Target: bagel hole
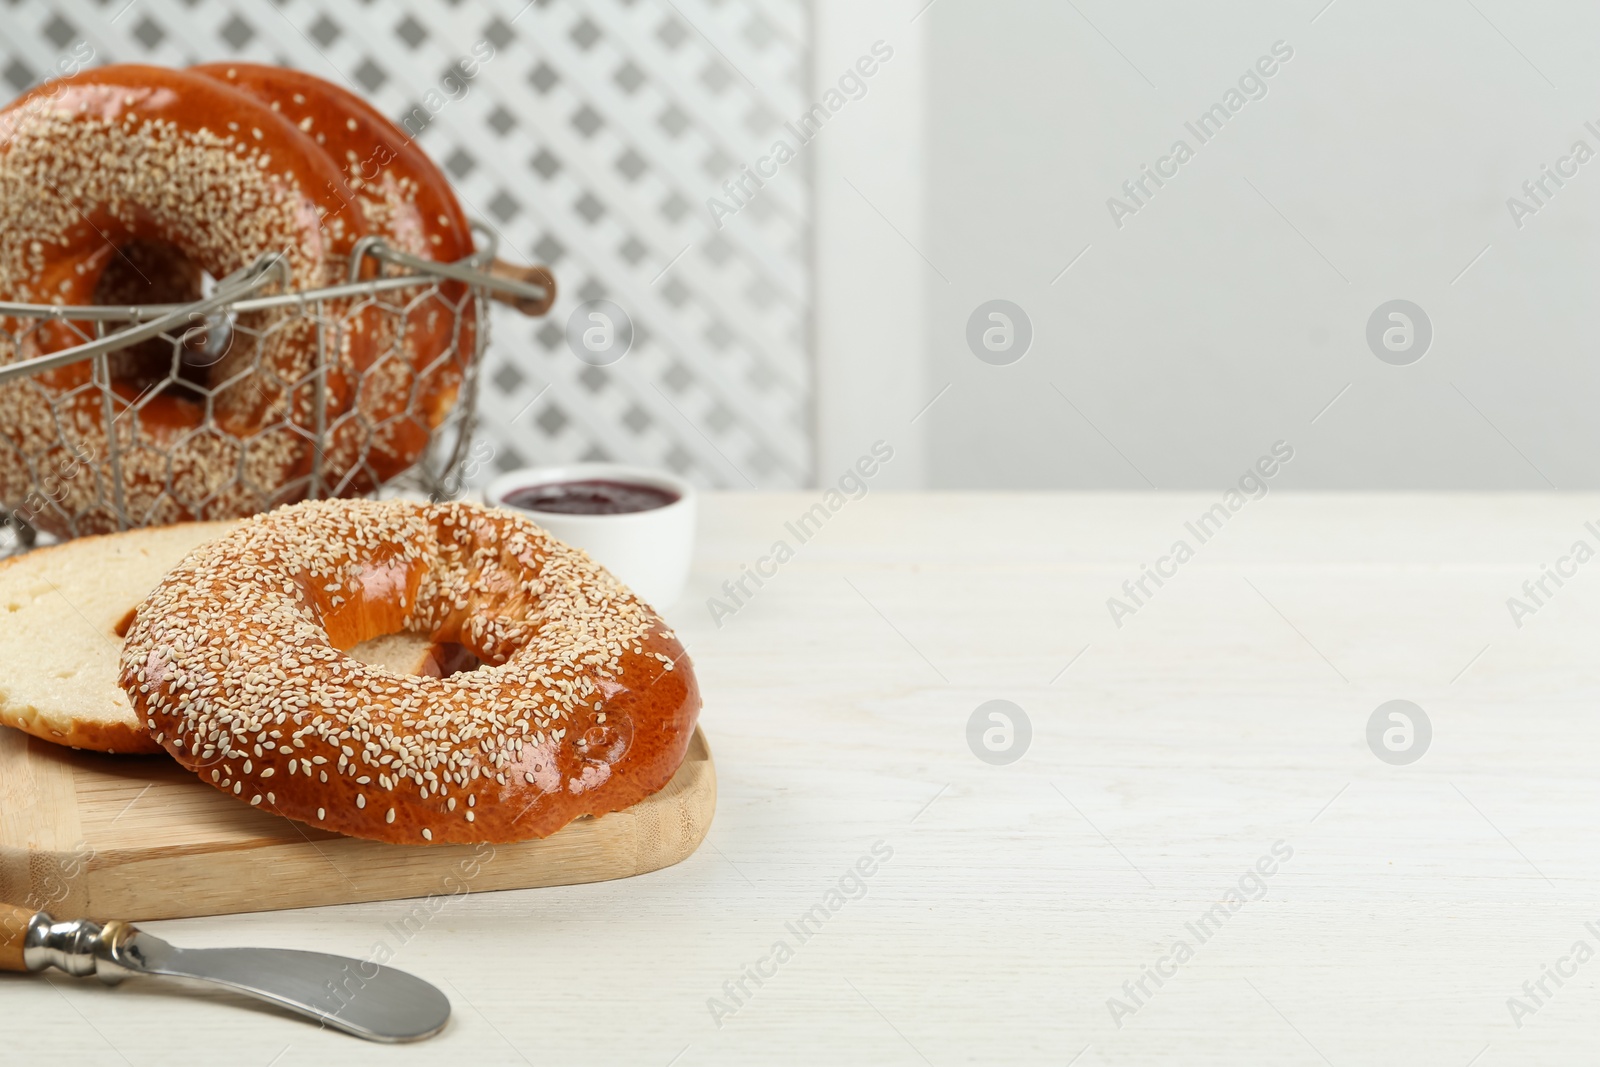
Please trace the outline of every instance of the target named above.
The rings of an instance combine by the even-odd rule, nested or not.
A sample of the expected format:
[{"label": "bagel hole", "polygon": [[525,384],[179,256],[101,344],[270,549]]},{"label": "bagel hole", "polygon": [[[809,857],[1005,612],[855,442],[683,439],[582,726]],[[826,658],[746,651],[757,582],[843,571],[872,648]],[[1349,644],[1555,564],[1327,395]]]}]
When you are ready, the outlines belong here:
[{"label": "bagel hole", "polygon": [[430,644],[429,659],[439,678],[447,677],[476,670],[485,665],[476,655],[463,645],[453,642],[435,642]]},{"label": "bagel hole", "polygon": [[[129,401],[151,393],[202,403],[212,367],[225,354],[232,340],[231,324],[224,318],[198,323],[179,332],[177,338],[158,336],[109,354],[112,385]],[[174,244],[156,239],[135,238],[118,245],[94,286],[93,303],[112,306],[190,303],[212,294],[216,281]]]},{"label": "bagel hole", "polygon": [[370,638],[348,649],[345,654],[363,663],[395,674],[442,678],[477,669],[484,664],[469,650],[456,642],[435,642],[421,635],[402,631]]}]

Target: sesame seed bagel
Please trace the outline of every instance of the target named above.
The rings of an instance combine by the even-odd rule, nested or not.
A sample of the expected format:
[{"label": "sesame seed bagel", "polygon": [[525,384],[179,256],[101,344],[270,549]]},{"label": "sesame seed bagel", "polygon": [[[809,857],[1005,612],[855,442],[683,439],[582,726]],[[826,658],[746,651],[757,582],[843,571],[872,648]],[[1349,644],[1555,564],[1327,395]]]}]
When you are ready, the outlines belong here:
[{"label": "sesame seed bagel", "polygon": [[[155,741],[216,788],[289,817],[343,834],[396,843],[509,842],[547,836],[574,818],[619,810],[666,786],[684,757],[700,707],[699,690],[681,644],[655,613],[598,565],[518,514],[473,505],[354,500],[300,503],[252,519],[188,555],[141,604],[124,644],[120,682]],[[376,636],[402,631],[465,647],[483,666],[443,678],[403,676],[357,661],[343,651]]]},{"label": "sesame seed bagel", "polygon": [[[362,216],[338,211],[341,171],[291,122],[262,103],[213,79],[157,67],[118,64],[38,86],[0,112],[0,299],[57,305],[159,303],[198,299],[203,271],[218,279],[273,251],[286,254],[295,289],[338,282],[352,243],[371,231]],[[14,507],[23,501],[56,451],[78,451],[103,463],[117,445],[122,507],[136,525],[237,516],[257,510],[263,494],[283,501],[303,495],[311,466],[317,326],[293,310],[240,314],[221,352],[158,339],[111,356],[109,397],[94,383],[92,362],[81,362],[0,387],[0,499]],[[56,534],[103,532],[119,527],[109,503],[118,496],[105,471],[68,481],[61,497],[34,515],[35,524]],[[0,364],[69,348],[94,334],[93,323],[0,319]],[[367,319],[358,315],[330,343],[354,364],[370,362]],[[347,401],[335,395],[329,405],[336,415]]]},{"label": "sesame seed bagel", "polygon": [[[470,227],[445,175],[413,140],[359,96],[314,75],[282,67],[230,62],[195,66],[190,70],[245,92],[293,122],[341,168],[341,210],[355,212],[393,248],[426,259],[450,263],[470,255],[475,247]],[[455,402],[467,362],[475,348],[476,311],[464,284],[445,281],[429,296],[412,289],[390,295],[389,304],[407,306],[403,316],[382,319],[388,330],[366,364],[341,369],[360,386],[350,412],[329,424],[328,473],[340,496],[364,493],[412,465]]]}]

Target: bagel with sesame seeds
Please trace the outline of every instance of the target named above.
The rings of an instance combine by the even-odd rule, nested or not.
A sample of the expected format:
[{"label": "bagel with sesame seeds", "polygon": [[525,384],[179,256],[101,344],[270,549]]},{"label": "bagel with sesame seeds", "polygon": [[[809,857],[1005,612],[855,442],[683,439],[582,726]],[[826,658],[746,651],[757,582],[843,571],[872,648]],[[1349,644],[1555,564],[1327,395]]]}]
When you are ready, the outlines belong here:
[{"label": "bagel with sesame seeds", "polygon": [[[391,843],[512,842],[548,836],[575,818],[621,810],[666,786],[682,762],[697,720],[701,700],[693,671],[677,638],[655,612],[582,552],[565,545],[519,514],[462,503],[340,500],[295,504],[245,521],[227,535],[194,549],[140,605],[123,647],[119,682],[154,741],[204,780],[240,800],[331,831]],[[445,677],[401,676],[353,659],[345,650],[383,634],[403,631],[464,647],[482,666]]]},{"label": "bagel with sesame seeds", "polygon": [[[273,252],[285,255],[292,289],[309,289],[341,281],[351,246],[373,230],[361,214],[339,211],[340,170],[294,123],[247,94],[197,74],[142,65],[113,65],[42,84],[0,110],[0,299],[41,305],[154,304],[198,300],[204,273],[220,279]],[[235,517],[305,495],[312,477],[319,328],[313,318],[282,308],[240,313],[235,322],[123,349],[107,358],[109,382],[86,360],[0,385],[0,501],[20,505],[58,453],[87,453],[99,467],[65,483],[60,497],[31,515],[35,525],[63,537],[118,529],[120,514],[134,525]],[[65,350],[96,335],[95,324],[63,318],[0,318],[0,364]],[[357,312],[327,332],[341,362],[366,366],[375,336],[368,316]],[[337,416],[348,400],[330,394],[319,414]]]},{"label": "bagel with sesame seeds", "polygon": [[[243,91],[291,121],[319,147],[342,172],[336,192],[342,212],[355,215],[396,250],[447,264],[471,255],[476,247],[470,227],[446,176],[411,138],[360,97],[315,75],[282,67],[236,62],[192,66],[190,71]],[[371,357],[368,363],[340,368],[349,381],[358,383],[351,411],[329,423],[328,471],[337,496],[364,493],[413,465],[454,404],[476,342],[476,305],[463,282],[443,281],[432,289],[396,293],[404,315],[385,318],[386,342],[360,352]]]}]

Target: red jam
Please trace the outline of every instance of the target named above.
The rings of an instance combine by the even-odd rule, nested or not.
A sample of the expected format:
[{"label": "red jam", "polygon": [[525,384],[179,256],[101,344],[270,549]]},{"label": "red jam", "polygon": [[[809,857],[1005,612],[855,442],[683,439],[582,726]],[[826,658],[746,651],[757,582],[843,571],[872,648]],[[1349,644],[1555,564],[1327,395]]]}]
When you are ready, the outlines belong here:
[{"label": "red jam", "polygon": [[551,483],[513,490],[502,499],[506,505],[538,512],[583,515],[604,515],[634,513],[668,506],[679,499],[678,494],[654,486],[595,479]]}]

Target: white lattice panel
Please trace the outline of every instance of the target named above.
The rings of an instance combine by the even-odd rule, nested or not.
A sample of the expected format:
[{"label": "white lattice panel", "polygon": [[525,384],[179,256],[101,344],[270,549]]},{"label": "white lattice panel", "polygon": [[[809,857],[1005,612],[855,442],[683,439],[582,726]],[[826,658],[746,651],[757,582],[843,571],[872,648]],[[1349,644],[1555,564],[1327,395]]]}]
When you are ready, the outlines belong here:
[{"label": "white lattice panel", "polygon": [[[808,29],[803,0],[515,0],[499,3],[416,0],[406,5],[299,0],[275,3],[210,0],[11,0],[0,5],[0,87],[17,92],[39,81],[82,40],[94,47],[96,63],[137,61],[177,66],[232,57],[302,68],[355,89],[408,129],[449,173],[469,214],[494,228],[506,258],[547,263],[556,270],[563,294],[547,319],[531,321],[499,308],[481,401],[482,437],[495,451],[476,478],[520,464],[603,458],[665,466],[711,486],[790,487],[810,481],[811,383],[807,353],[809,192],[804,162],[790,165],[719,231],[705,205],[727,179],[768,150],[786,119],[806,109]],[[625,309],[635,327],[634,345],[618,363],[592,367],[569,352],[565,323],[580,302],[604,298]],[[466,79],[456,65],[470,58],[476,70]]]}]

